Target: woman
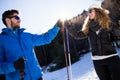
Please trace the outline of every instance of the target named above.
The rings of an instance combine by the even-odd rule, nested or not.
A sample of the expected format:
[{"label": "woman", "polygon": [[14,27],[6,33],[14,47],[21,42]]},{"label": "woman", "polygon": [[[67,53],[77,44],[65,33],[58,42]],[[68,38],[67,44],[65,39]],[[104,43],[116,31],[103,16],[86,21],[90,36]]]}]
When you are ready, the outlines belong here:
[{"label": "woman", "polygon": [[[108,14],[108,11],[105,10],[101,8],[101,6],[97,4],[93,4],[91,7],[90,5],[89,12],[88,16],[86,20],[86,24],[84,24],[84,26],[82,30],[83,33],[89,37],[89,39],[91,47],[92,55],[92,59],[94,64],[95,70],[100,80],[120,80],[120,62],[119,57],[112,42],[110,38],[110,32],[112,32],[114,28],[114,26],[112,24]],[[84,36],[81,33],[79,34],[82,36]]]}]

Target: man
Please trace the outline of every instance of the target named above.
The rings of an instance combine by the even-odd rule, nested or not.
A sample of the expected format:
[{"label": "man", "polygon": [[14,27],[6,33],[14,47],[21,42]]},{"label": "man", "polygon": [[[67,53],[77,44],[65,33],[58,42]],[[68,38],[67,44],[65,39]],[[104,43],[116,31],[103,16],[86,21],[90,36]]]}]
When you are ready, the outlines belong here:
[{"label": "man", "polygon": [[6,80],[43,80],[42,77],[43,73],[39,64],[33,51],[33,47],[36,46],[38,46],[48,44],[53,40],[59,31],[59,30],[62,26],[62,23],[59,19],[58,21],[54,27],[46,33],[41,35],[27,33],[22,31],[26,30],[22,28],[20,28],[20,23],[21,21],[19,16],[19,12],[16,10],[6,10],[2,15],[2,20],[6,27],[7,28],[2,29],[2,33],[0,35],[0,74],[5,74],[6,78]]}]

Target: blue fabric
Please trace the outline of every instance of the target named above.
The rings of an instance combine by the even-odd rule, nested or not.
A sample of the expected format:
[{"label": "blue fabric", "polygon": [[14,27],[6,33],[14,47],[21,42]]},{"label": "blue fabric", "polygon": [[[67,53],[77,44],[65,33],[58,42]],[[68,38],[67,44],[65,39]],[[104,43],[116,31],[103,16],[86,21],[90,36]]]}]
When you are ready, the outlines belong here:
[{"label": "blue fabric", "polygon": [[43,73],[40,66],[39,65],[38,61],[34,53],[33,48],[34,46],[38,46],[47,44],[51,43],[51,42],[56,36],[59,31],[59,27],[56,26],[54,27],[47,32],[47,33],[39,35],[37,34],[31,34],[26,32],[22,32],[25,30],[23,29],[19,29],[18,34],[18,36],[16,36],[16,35],[13,31],[13,29],[7,28],[5,28],[3,29],[1,34],[0,35],[0,74],[6,74],[6,80],[20,80],[20,72],[14,68],[14,62],[22,56],[26,59],[25,64],[25,70],[24,68],[25,74],[25,79],[23,80],[36,80],[41,77],[42,77]]}]

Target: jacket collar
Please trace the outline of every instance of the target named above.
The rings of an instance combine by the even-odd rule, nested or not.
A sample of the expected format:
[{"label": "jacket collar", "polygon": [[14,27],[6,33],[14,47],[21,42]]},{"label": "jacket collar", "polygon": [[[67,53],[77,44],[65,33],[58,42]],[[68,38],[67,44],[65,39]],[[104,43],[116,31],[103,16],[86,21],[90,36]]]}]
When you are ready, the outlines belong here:
[{"label": "jacket collar", "polygon": [[[13,36],[15,34],[13,28],[3,28],[2,31],[3,34],[5,34]],[[17,34],[20,34],[26,29],[22,28],[15,31],[17,31]]]},{"label": "jacket collar", "polygon": [[[2,32],[13,32],[13,28],[4,28],[3,27]],[[22,28],[18,30],[20,31],[18,32],[22,32],[26,29]]]}]

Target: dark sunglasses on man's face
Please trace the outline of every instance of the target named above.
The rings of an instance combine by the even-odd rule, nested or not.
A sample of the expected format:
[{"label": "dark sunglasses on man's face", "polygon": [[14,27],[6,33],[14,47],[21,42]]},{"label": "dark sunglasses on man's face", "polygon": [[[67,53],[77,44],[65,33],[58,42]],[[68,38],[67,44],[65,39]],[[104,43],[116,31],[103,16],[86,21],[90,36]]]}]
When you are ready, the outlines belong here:
[{"label": "dark sunglasses on man's face", "polygon": [[11,16],[7,18],[15,18],[16,20],[20,20],[20,17],[18,16]]}]

